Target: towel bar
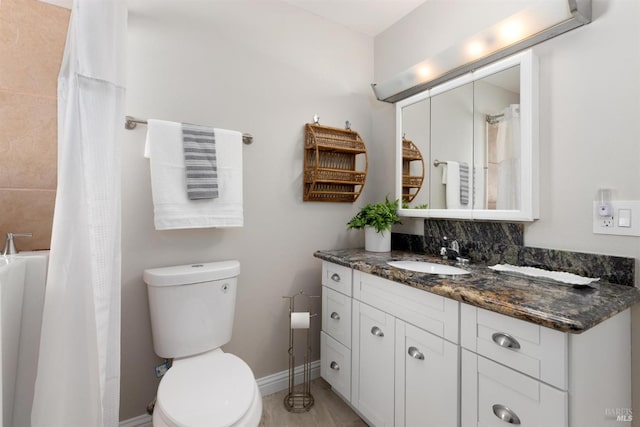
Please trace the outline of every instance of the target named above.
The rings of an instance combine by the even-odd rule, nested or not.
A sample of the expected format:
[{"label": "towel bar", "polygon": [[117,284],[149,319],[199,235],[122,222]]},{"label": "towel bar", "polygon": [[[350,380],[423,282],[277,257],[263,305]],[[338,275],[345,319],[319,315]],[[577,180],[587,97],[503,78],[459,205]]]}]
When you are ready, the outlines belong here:
[{"label": "towel bar", "polygon": [[[126,116],[125,121],[125,129],[131,130],[136,128],[137,124],[147,124],[147,120],[131,117],[133,116]],[[248,133],[243,133],[242,136],[243,143],[247,145],[253,143],[253,136]]]}]

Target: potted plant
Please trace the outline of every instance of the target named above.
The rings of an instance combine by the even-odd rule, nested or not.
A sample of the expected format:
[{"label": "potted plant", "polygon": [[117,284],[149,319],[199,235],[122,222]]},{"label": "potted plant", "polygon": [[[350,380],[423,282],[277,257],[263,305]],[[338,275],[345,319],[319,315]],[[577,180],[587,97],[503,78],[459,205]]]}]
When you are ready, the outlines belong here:
[{"label": "potted plant", "polygon": [[365,229],[365,250],[373,252],[386,252],[390,251],[391,245],[391,229],[392,225],[400,223],[398,213],[397,215],[398,200],[390,202],[387,195],[384,202],[365,205],[347,224],[349,229]]}]

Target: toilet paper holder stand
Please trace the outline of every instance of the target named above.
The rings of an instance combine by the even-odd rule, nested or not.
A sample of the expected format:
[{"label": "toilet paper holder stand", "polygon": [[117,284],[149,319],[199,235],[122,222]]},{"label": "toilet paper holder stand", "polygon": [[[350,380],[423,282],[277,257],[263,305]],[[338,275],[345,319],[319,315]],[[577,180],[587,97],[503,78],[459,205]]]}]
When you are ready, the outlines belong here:
[{"label": "toilet paper holder stand", "polygon": [[[311,347],[310,320],[318,315],[311,312],[312,301],[321,297],[314,295],[306,295],[302,289],[299,293],[291,296],[283,296],[283,298],[289,300],[289,344],[288,353],[289,357],[288,384],[288,393],[284,398],[284,402],[285,409],[290,412],[308,412],[314,404],[314,399],[310,390],[311,375],[310,371]],[[296,355],[294,343],[296,335],[306,341],[303,364],[296,369]],[[306,312],[296,312],[296,298],[306,300]],[[302,383],[296,384],[296,378],[302,376]],[[295,322],[292,320],[296,313]]]}]

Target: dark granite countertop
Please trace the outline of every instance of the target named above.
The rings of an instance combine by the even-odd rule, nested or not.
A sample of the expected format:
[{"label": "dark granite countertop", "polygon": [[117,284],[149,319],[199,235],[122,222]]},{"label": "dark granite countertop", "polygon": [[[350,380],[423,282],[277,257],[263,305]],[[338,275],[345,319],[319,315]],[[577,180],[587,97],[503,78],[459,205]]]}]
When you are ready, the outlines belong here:
[{"label": "dark granite countertop", "polygon": [[367,252],[363,249],[347,249],[318,251],[313,255],[320,259],[382,277],[403,284],[475,306],[565,332],[580,333],[589,329],[640,301],[640,290],[634,287],[600,282],[600,289],[578,288],[501,274],[488,269],[485,265],[473,264],[463,267],[472,274],[455,276],[434,275],[393,268],[387,265],[387,261],[404,260],[414,260],[447,263],[440,258],[432,256],[401,251],[394,251],[383,253]]}]

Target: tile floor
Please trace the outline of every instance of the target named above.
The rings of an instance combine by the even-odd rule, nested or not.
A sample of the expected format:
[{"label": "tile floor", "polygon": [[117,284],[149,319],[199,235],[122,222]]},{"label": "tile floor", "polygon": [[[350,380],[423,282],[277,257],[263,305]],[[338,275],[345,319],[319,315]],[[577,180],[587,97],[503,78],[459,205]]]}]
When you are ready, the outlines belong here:
[{"label": "tile floor", "polygon": [[286,390],[263,397],[263,416],[259,427],[363,427],[367,426],[349,406],[332,391],[328,383],[319,377],[311,382],[311,392],[314,398],[314,405],[308,412],[300,413],[290,413],[284,407],[283,400],[288,391]]}]

